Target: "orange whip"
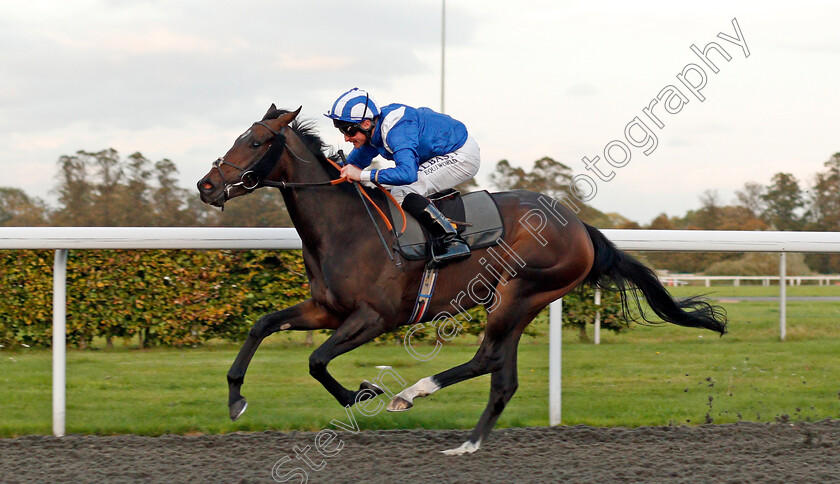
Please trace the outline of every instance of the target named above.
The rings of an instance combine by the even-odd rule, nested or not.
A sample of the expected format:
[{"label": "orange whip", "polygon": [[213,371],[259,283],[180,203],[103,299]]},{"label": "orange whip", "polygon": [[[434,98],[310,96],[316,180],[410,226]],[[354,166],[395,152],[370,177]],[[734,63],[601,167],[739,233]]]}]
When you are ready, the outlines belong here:
[{"label": "orange whip", "polygon": [[[360,182],[356,182],[343,176],[337,179],[332,180],[331,184],[334,185],[344,182],[349,182],[355,184],[359,193],[373,205],[389,230],[394,231],[394,227],[386,215],[378,205],[370,197],[365,190],[360,187]],[[404,211],[401,206],[396,200],[390,192],[377,182],[375,186],[382,191],[390,202],[396,206],[401,216],[402,222],[402,228],[399,233],[395,233],[398,237],[405,232],[407,224],[407,219]],[[336,169],[341,170],[341,166],[328,157],[327,159]],[[343,150],[339,150],[338,153],[344,163],[346,164],[346,160],[344,156]]]}]

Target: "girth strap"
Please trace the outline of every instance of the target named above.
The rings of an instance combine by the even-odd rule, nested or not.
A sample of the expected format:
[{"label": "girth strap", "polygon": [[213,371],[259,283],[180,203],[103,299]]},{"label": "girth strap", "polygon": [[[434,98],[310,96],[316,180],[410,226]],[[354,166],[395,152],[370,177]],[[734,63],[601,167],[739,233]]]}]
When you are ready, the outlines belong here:
[{"label": "girth strap", "polygon": [[433,295],[436,281],[439,269],[436,267],[431,267],[427,265],[424,271],[423,276],[417,298],[415,302],[413,313],[407,324],[411,325],[420,322],[425,316],[429,306],[430,301]]}]

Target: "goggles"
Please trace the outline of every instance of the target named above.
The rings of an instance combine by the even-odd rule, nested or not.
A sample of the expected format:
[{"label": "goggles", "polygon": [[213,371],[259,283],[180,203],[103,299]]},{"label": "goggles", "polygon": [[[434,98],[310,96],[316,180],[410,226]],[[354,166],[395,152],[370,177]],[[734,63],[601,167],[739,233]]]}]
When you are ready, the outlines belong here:
[{"label": "goggles", "polygon": [[350,122],[338,120],[334,120],[334,125],[341,133],[351,137],[358,133],[358,132],[363,131],[359,124],[359,123]]}]

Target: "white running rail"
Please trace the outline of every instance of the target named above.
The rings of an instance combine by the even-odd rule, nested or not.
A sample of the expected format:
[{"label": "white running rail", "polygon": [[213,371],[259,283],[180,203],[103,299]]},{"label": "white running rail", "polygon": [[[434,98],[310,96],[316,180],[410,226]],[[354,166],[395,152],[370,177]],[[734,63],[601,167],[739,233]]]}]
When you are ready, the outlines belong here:
[{"label": "white running rail", "polygon": [[[0,249],[55,249],[54,295],[53,374],[53,433],[57,436],[65,435],[65,378],[66,366],[65,343],[65,282],[67,250],[90,249],[301,249],[301,241],[293,228],[156,228],[134,227],[2,227],[0,231]],[[780,280],[785,281],[785,252],[840,252],[840,233],[828,232],[775,232],[656,230],[612,230],[602,230],[606,236],[622,250],[652,251],[780,252]],[[551,304],[549,417],[552,426],[561,423],[561,314],[562,302],[558,300]],[[780,340],[785,338],[785,282],[780,284]]]}]

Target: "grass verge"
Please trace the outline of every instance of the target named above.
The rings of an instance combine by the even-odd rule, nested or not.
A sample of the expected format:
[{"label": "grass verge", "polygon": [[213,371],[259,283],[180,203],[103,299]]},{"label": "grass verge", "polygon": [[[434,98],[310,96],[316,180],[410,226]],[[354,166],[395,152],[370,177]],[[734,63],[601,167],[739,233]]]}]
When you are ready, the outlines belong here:
[{"label": "grass verge", "polygon": [[[788,341],[778,342],[778,305],[772,302],[724,303],[730,318],[730,333],[721,339],[712,333],[669,325],[636,328],[626,335],[603,334],[601,346],[578,341],[577,332],[563,331],[563,424],[570,425],[625,426],[716,423],[739,421],[814,420],[840,417],[840,303],[789,302]],[[253,360],[243,391],[251,405],[239,422],[232,423],[227,419],[225,375],[239,348],[228,344],[190,349],[68,351],[67,433],[115,434],[214,433],[265,430],[317,430],[330,427],[332,418],[347,422],[347,414],[308,373],[309,350],[278,337],[266,341]],[[0,374],[4,384],[0,395],[0,436],[51,433],[51,355],[49,350],[25,350],[0,352]],[[371,417],[353,413],[361,429],[418,428],[472,428],[487,402],[489,379],[488,375],[447,388],[430,397],[418,400],[411,411],[394,414],[382,411]],[[336,378],[350,388],[378,376],[376,365],[391,365],[409,383],[467,361],[476,350],[474,344],[461,340],[446,345],[431,362],[417,362],[400,345],[369,345],[336,359],[329,367]],[[499,426],[548,426],[548,364],[547,325],[542,319],[536,323],[537,337],[524,337],[519,356],[520,389],[499,421]]]}]

